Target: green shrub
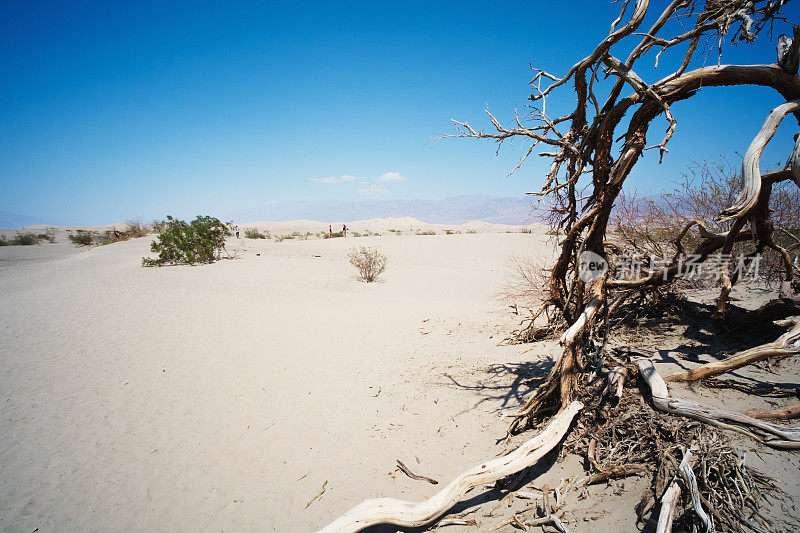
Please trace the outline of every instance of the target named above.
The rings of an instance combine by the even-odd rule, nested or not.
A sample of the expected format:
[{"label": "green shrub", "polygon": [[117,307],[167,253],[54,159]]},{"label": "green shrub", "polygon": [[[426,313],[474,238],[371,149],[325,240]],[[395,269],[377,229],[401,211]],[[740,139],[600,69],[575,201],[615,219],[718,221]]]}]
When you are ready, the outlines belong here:
[{"label": "green shrub", "polygon": [[87,246],[92,244],[93,240],[93,233],[81,230],[78,230],[77,234],[72,234],[68,235],[69,240],[76,245],[83,246]]},{"label": "green shrub", "polygon": [[52,243],[56,242],[56,228],[48,228],[45,232],[37,235],[40,241],[46,241]]},{"label": "green shrub", "polygon": [[249,228],[245,230],[244,237],[251,239],[267,239],[271,237],[268,231],[264,233],[259,232],[257,228]]},{"label": "green shrub", "polygon": [[427,230],[429,231],[422,231],[415,233],[418,235],[436,235],[436,232],[431,230]]},{"label": "green shrub", "polygon": [[358,271],[361,279],[367,283],[375,281],[376,277],[385,271],[387,263],[387,257],[378,249],[363,247],[353,247],[349,252],[347,256],[350,262]]},{"label": "green shrub", "polygon": [[325,238],[339,238],[343,237],[343,232],[339,231],[341,232],[326,233],[325,236]]},{"label": "green shrub", "polygon": [[0,246],[10,246],[11,244],[9,240],[7,239],[5,234],[1,234],[3,235],[0,235]]},{"label": "green shrub", "polygon": [[129,239],[128,238],[125,233],[120,232],[116,230],[108,230],[103,232],[96,232],[92,234],[92,236],[94,243],[99,246],[107,245],[122,241]]},{"label": "green shrub", "polygon": [[38,244],[40,239],[38,235],[33,233],[27,232],[25,233],[17,233],[10,241],[10,245],[34,245]]},{"label": "green shrub", "polygon": [[225,248],[225,238],[230,235],[230,228],[214,217],[200,216],[188,223],[168,216],[163,229],[156,241],[151,242],[151,252],[158,254],[158,259],[142,258],[142,266],[157,266],[183,264],[210,263],[220,258],[221,251]]}]

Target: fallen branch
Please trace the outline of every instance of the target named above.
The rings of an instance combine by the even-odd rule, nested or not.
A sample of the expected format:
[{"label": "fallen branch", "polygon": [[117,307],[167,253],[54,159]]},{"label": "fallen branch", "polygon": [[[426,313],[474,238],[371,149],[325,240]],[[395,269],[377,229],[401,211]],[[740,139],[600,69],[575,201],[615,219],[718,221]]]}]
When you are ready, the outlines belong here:
[{"label": "fallen branch", "polygon": [[675,476],[662,497],[660,511],[656,529],[656,533],[670,533],[675,516],[675,510],[682,491],[681,485],[678,481],[679,476],[683,478],[689,490],[695,512],[705,526],[705,532],[710,533],[714,531],[713,522],[703,509],[700,499],[701,498],[694,473],[692,467],[696,461],[696,457],[691,448],[688,448],[684,454]]},{"label": "fallen branch", "polygon": [[454,525],[469,526],[477,526],[477,523],[475,519],[462,519],[451,518],[447,519],[444,519],[437,523],[436,528]]},{"label": "fallen branch", "polygon": [[578,487],[591,485],[607,481],[611,479],[621,478],[636,474],[639,474],[646,471],[647,467],[642,464],[625,464],[587,476],[576,482],[574,486]]},{"label": "fallen branch", "polygon": [[507,525],[511,525],[517,528],[522,529],[526,529],[525,525],[522,523],[517,515],[514,515],[509,518],[489,528],[487,531],[495,531],[501,529]]},{"label": "fallen branch", "polygon": [[465,496],[467,492],[473,488],[507,477],[533,465],[553,449],[565,435],[575,416],[584,407],[581,402],[573,401],[556,415],[542,432],[525,442],[512,452],[504,456],[487,461],[461,474],[434,496],[422,502],[411,502],[390,498],[380,498],[367,500],[356,506],[320,531],[330,533],[358,532],[369,526],[384,523],[388,523],[406,527],[419,527],[430,523],[442,515]]},{"label": "fallen branch", "polygon": [[[661,499],[661,506],[656,529],[656,533],[670,533],[675,516],[676,507],[682,491],[681,486],[676,475],[664,493]],[[680,464],[681,467],[685,465],[693,464],[695,458],[690,449],[687,449]]]},{"label": "fallen branch", "polygon": [[325,481],[322,486],[321,491],[310,500],[305,506],[305,508],[307,508],[315,501],[319,498],[325,493],[326,487],[328,480],[325,480]]},{"label": "fallen branch", "polygon": [[685,482],[689,491],[695,513],[704,524],[706,533],[713,533],[715,529],[713,521],[709,515],[704,511],[701,500],[701,495],[698,486],[696,477],[692,469],[692,465],[687,461],[685,465],[683,460],[679,466],[679,473]]},{"label": "fallen branch", "polygon": [[523,526],[532,527],[541,526],[545,525],[550,524],[560,532],[563,533],[568,533],[568,530],[560,519],[560,518],[554,515],[549,515],[549,516],[538,518],[525,522]]},{"label": "fallen branch", "polygon": [[664,382],[685,381],[692,381],[707,378],[728,372],[750,364],[756,363],[775,356],[790,356],[800,352],[800,321],[793,328],[776,340],[747,350],[723,360],[705,364],[690,370],[676,372],[665,377]]},{"label": "fallen branch", "polygon": [[745,414],[753,418],[763,420],[787,420],[796,418],[800,418],[800,402],[792,405],[772,410],[750,410],[745,412]]},{"label": "fallen branch", "polygon": [[800,449],[800,428],[790,428],[756,419],[743,414],[718,409],[706,406],[696,402],[670,397],[666,383],[656,371],[651,360],[647,359],[641,359],[637,361],[640,370],[640,374],[650,388],[653,402],[658,409],[669,413],[689,417],[714,426],[739,432],[769,446],[785,449]]},{"label": "fallen branch", "polygon": [[415,480],[426,481],[434,485],[438,484],[438,481],[429,477],[415,474],[409,470],[407,466],[402,463],[399,459],[396,460],[399,469],[409,477]]}]

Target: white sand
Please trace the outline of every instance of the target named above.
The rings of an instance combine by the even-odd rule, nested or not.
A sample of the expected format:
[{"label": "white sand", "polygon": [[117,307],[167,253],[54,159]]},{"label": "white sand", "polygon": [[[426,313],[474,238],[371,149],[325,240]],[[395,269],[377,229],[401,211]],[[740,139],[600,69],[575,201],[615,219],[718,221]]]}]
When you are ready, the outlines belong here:
[{"label": "white sand", "polygon": [[[389,474],[399,457],[411,468],[444,481],[498,451],[495,442],[506,426],[495,414],[501,399],[480,403],[481,396],[449,381],[474,368],[529,358],[520,348],[495,346],[515,321],[493,296],[503,280],[503,267],[510,253],[542,248],[545,238],[478,223],[469,227],[498,233],[422,236],[387,236],[324,240],[245,241],[239,259],[192,267],[142,268],[139,259],[148,253],[151,237],[95,248],[77,248],[66,243],[0,248],[0,359],[4,368],[0,382],[0,529],[13,531],[100,530],[243,530],[305,531],[322,525],[366,497],[382,495],[418,498],[430,496],[438,487]],[[344,255],[355,244],[379,245],[390,259],[388,269],[376,284],[361,283]],[[434,227],[407,220],[348,224],[356,231]],[[265,225],[274,234],[328,229],[315,222]],[[327,479],[324,497],[304,508]]]},{"label": "white sand", "polygon": [[[420,501],[440,488],[394,472],[398,457],[414,471],[447,482],[455,475],[502,451],[496,444],[508,425],[498,412],[515,408],[532,387],[526,380],[557,348],[552,341],[522,346],[496,346],[520,320],[494,297],[506,278],[505,266],[511,253],[544,256],[551,250],[541,227],[526,235],[519,227],[473,223],[462,226],[431,225],[408,219],[349,222],[350,231],[385,233],[380,237],[270,241],[230,239],[229,250],[239,249],[239,259],[192,267],[142,268],[139,260],[149,252],[150,237],[94,248],[74,248],[60,229],[59,243],[0,249],[0,531],[252,531],[308,531],[322,526],[365,498],[386,495]],[[633,508],[650,481],[634,478],[591,488],[585,500],[572,493],[567,500],[572,531],[615,531],[635,529]],[[354,245],[380,246],[389,259],[388,269],[375,284],[360,283],[344,255]],[[768,451],[767,468],[791,494],[800,494],[796,453]],[[242,224],[279,235],[327,231],[327,223],[299,222]],[[583,472],[576,457],[550,467],[534,484],[557,486],[563,478]],[[492,500],[471,515],[484,531],[509,515]],[[768,406],[763,400],[729,393],[730,407]],[[678,337],[661,342],[664,353],[685,341]],[[327,479],[325,495],[307,507]],[[440,235],[416,236],[416,232],[432,230]],[[443,235],[445,227],[462,234]]]}]

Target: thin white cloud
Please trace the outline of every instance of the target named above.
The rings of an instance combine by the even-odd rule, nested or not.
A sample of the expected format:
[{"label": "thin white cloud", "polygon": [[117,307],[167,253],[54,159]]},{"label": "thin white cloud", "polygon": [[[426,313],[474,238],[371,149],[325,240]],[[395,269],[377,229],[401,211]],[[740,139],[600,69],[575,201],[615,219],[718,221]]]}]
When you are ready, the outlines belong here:
[{"label": "thin white cloud", "polygon": [[352,182],[361,179],[354,176],[348,175],[341,175],[343,176],[335,177],[313,178],[312,177],[310,181],[317,183],[325,183],[329,184],[338,183]]},{"label": "thin white cloud", "polygon": [[386,172],[376,179],[376,181],[381,182],[401,182],[406,180],[406,178],[402,176],[397,172]]},{"label": "thin white cloud", "polygon": [[368,198],[374,198],[381,195],[389,192],[389,190],[384,187],[377,185],[373,184],[365,188],[358,190],[358,194],[359,194]]}]

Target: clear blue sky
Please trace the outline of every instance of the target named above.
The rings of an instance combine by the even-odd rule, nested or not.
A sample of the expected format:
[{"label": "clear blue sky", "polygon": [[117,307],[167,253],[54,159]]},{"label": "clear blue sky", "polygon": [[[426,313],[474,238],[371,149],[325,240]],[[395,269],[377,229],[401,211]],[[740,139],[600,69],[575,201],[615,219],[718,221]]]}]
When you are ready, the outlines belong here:
[{"label": "clear blue sky", "polygon": [[[470,140],[429,141],[440,132],[451,132],[451,117],[484,127],[482,112],[486,104],[503,122],[513,118],[513,109],[527,103],[530,62],[561,75],[605,36],[619,6],[598,0],[579,2],[251,2],[5,2],[0,28],[0,210],[35,216],[61,224],[108,223],[137,217],[190,216],[203,212],[220,216],[261,204],[302,200],[354,200],[367,197],[436,199],[461,194],[519,196],[540,186],[545,162],[538,157],[511,178],[505,177],[520,155],[519,146],[505,146],[497,156],[493,143]],[[667,187],[689,160],[711,159],[745,149],[770,109],[782,101],[767,89],[709,89],[696,100],[675,106],[679,127],[663,166],[653,152],[633,173],[631,185],[643,190]],[[774,47],[766,33],[757,46],[726,47],[722,62],[773,63]],[[782,127],[766,157],[769,163],[785,158],[791,144],[792,127]],[[568,90],[548,104],[553,112],[570,103]],[[638,73],[652,81],[663,76],[648,65]],[[798,20],[800,6],[791,3],[784,12]]]}]

